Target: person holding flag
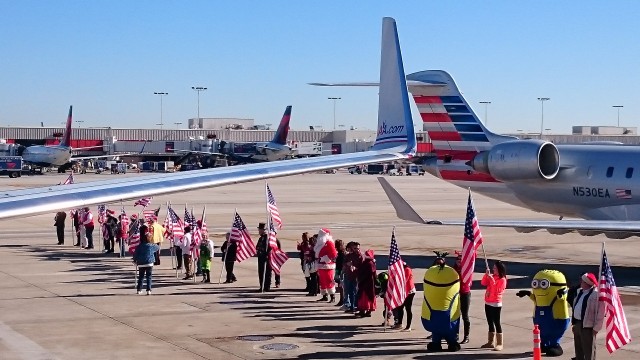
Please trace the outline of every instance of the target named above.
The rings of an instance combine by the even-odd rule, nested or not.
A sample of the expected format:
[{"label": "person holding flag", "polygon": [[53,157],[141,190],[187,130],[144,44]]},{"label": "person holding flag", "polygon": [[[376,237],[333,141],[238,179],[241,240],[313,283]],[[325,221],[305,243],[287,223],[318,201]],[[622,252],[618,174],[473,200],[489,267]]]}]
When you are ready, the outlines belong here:
[{"label": "person holding flag", "polygon": [[269,260],[269,255],[271,251],[271,247],[269,245],[266,223],[260,222],[258,226],[259,238],[256,245],[256,249],[258,260],[258,272],[260,288],[260,292],[266,292],[270,290],[271,282],[271,275],[272,269]]},{"label": "person holding flag", "polygon": [[[464,328],[464,336],[461,344],[465,344],[469,342],[470,325],[469,314],[471,295],[470,291],[477,254],[477,248],[483,246],[483,239],[474,207],[471,193],[469,190],[463,239],[462,252],[459,252],[454,269],[458,272],[460,279],[460,305]],[[493,347],[495,333],[490,332],[488,336],[490,340],[485,345],[488,347]],[[485,254],[485,262],[488,271],[488,265]]]},{"label": "person holding flag", "polygon": [[150,233],[152,237],[152,243],[157,245],[157,250],[155,254],[155,258],[154,265],[160,265],[160,252],[164,238],[165,229],[162,225],[158,223],[157,219],[157,215],[160,209],[159,207],[155,213],[152,217],[148,227]]},{"label": "person holding flag", "polygon": [[281,279],[280,274],[282,265],[288,260],[287,254],[281,250],[281,246],[280,242],[277,238],[277,233],[273,223],[273,219],[269,222],[270,230],[268,235],[269,241],[270,252],[269,253],[269,262],[272,269],[275,275],[275,287],[279,289]]},{"label": "person holding flag", "polygon": [[[598,290],[597,286],[598,282],[596,276],[591,273],[584,273],[580,279],[580,288],[577,292],[572,304],[572,331],[574,335],[575,360],[591,360],[593,344],[595,336],[602,326],[603,320],[605,314],[602,302],[598,302]],[[596,311],[597,305],[601,308]]]},{"label": "person holding flag", "polygon": [[234,267],[237,257],[237,241],[230,241],[231,233],[227,232],[225,235],[225,240],[221,247],[222,255],[222,261],[224,262],[226,274],[226,279],[224,283],[232,283],[238,281],[233,271]]},{"label": "person holding flag", "polygon": [[201,241],[199,245],[199,260],[201,264],[202,274],[203,278],[202,282],[207,283],[211,283],[211,276],[210,278],[212,259],[214,255],[214,245],[212,241],[206,235]]}]

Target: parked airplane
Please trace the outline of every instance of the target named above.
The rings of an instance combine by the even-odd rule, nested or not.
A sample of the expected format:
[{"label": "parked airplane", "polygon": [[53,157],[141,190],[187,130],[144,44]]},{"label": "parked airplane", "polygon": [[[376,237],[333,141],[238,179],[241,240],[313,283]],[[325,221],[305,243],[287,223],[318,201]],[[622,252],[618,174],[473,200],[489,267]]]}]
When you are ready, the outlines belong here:
[{"label": "parked airplane", "polygon": [[250,164],[238,166],[124,178],[59,186],[10,191],[4,191],[0,201],[0,219],[29,216],[65,209],[98,204],[106,204],[149,196],[156,196],[210,187],[214,187],[345,167],[361,164],[396,161],[410,158],[415,153],[416,143],[400,49],[395,22],[392,18],[383,18],[378,121],[378,127],[382,128],[370,150],[364,152],[297,159],[287,161]]},{"label": "parked airplane", "polygon": [[230,144],[223,141],[220,142],[220,152],[193,151],[187,150],[179,150],[178,152],[213,155],[223,155],[228,157],[232,160],[241,163],[246,163],[272,161],[282,160],[293,155],[293,149],[286,143],[287,139],[292,106],[287,106],[273,139],[269,142],[237,143]]},{"label": "parked airplane", "polygon": [[[640,146],[594,143],[556,145],[542,139],[521,139],[509,136],[497,135],[486,128],[462,95],[453,79],[447,72],[430,70],[407,75],[409,87],[437,156],[426,161],[424,165],[426,171],[453,184],[510,204],[558,216],[580,218],[585,220],[532,221],[480,221],[483,226],[511,227],[521,232],[529,232],[546,228],[550,233],[559,234],[576,231],[584,235],[604,234],[610,238],[624,238],[640,235],[640,166],[637,170]],[[460,224],[461,222],[423,220],[386,181],[381,180],[384,188],[401,218],[434,224]]]},{"label": "parked airplane", "polygon": [[25,163],[46,168],[54,166],[59,167],[59,172],[63,172],[70,168],[72,160],[96,159],[98,158],[113,157],[113,155],[87,156],[83,157],[72,157],[72,152],[75,150],[89,149],[87,148],[73,148],[70,146],[71,140],[72,110],[73,106],[70,106],[65,130],[60,143],[56,145],[35,145],[26,147],[22,153],[23,160]]}]

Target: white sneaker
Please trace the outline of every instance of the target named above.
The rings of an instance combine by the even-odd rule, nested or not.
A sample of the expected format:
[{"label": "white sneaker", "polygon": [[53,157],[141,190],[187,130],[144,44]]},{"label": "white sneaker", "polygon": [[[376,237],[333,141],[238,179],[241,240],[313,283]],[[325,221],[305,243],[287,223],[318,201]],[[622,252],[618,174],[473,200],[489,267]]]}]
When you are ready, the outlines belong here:
[{"label": "white sneaker", "polygon": [[141,293],[141,291],[139,290],[135,293],[138,295],[142,294]]},{"label": "white sneaker", "polygon": [[147,290],[146,293],[146,295],[151,295],[151,291],[149,290]]}]

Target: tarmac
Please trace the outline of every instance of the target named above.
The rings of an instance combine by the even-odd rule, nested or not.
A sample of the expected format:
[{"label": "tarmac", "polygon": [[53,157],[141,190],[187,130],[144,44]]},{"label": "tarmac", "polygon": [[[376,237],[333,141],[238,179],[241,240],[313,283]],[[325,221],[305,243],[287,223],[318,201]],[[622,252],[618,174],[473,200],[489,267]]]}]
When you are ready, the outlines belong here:
[{"label": "tarmac", "polygon": [[[481,251],[477,260],[471,302],[471,341],[458,353],[426,353],[427,335],[421,324],[422,282],[425,268],[433,262],[433,250],[453,251],[461,248],[463,228],[412,224],[397,219],[375,176],[339,174],[309,174],[269,181],[285,225],[278,237],[291,259],[283,266],[282,287],[263,294],[259,292],[255,257],[235,265],[238,283],[218,284],[222,264],[219,249],[236,208],[257,240],[257,223],[265,220],[264,182],[255,182],[154,198],[151,207],[163,206],[160,217],[164,218],[165,202],[170,201],[179,215],[192,206],[198,218],[206,205],[207,222],[217,249],[210,284],[178,279],[165,243],[161,265],[155,267],[152,296],[135,295],[134,266],[130,259],[100,253],[97,240],[94,251],[73,247],[68,224],[66,245],[57,246],[52,214],[3,221],[0,230],[0,359],[132,359],[136,358],[223,359],[526,359],[532,359],[532,301],[514,296],[519,289],[529,289],[532,276],[543,267],[562,271],[574,283],[582,272],[598,270],[602,242],[606,240],[606,249],[619,288],[633,341],[610,356],[603,344],[603,331],[598,337],[598,359],[640,359],[640,298],[639,239],[609,240],[602,236],[584,237],[577,234],[553,235],[541,231],[523,235],[509,229],[482,228],[488,262],[498,259],[506,261],[509,280],[501,316],[506,347],[502,353],[479,348],[486,340],[487,329],[480,278],[486,266]],[[382,328],[382,299],[378,299],[378,309],[371,318],[357,319],[328,303],[320,303],[302,293],[304,281],[295,247],[302,231],[316,232],[320,227],[330,228],[335,238],[359,241],[363,249],[375,249],[378,270],[386,270],[389,242],[394,225],[401,255],[413,269],[418,292],[414,298],[412,332],[400,332]],[[428,175],[388,178],[425,218],[464,219],[468,192]],[[511,206],[476,194],[474,198],[477,215],[481,219],[551,219],[555,217]],[[0,190],[52,185],[64,180],[66,175],[51,174],[14,179],[0,178]],[[566,331],[563,341],[564,355],[556,359],[571,359],[574,355],[571,330]],[[78,182],[138,175],[87,174],[75,176]],[[124,204],[128,214],[138,210],[131,201]]]}]

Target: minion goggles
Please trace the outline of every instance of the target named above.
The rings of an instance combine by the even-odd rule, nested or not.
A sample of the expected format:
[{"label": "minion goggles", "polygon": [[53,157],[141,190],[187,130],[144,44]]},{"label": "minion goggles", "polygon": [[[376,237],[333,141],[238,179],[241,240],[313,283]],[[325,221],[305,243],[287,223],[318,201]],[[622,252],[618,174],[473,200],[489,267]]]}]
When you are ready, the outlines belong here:
[{"label": "minion goggles", "polygon": [[560,283],[550,282],[549,280],[545,279],[537,280],[539,279],[534,279],[531,284],[531,287],[535,289],[535,288],[546,289],[550,287],[551,286],[558,286],[562,287],[568,285],[565,283]]}]

